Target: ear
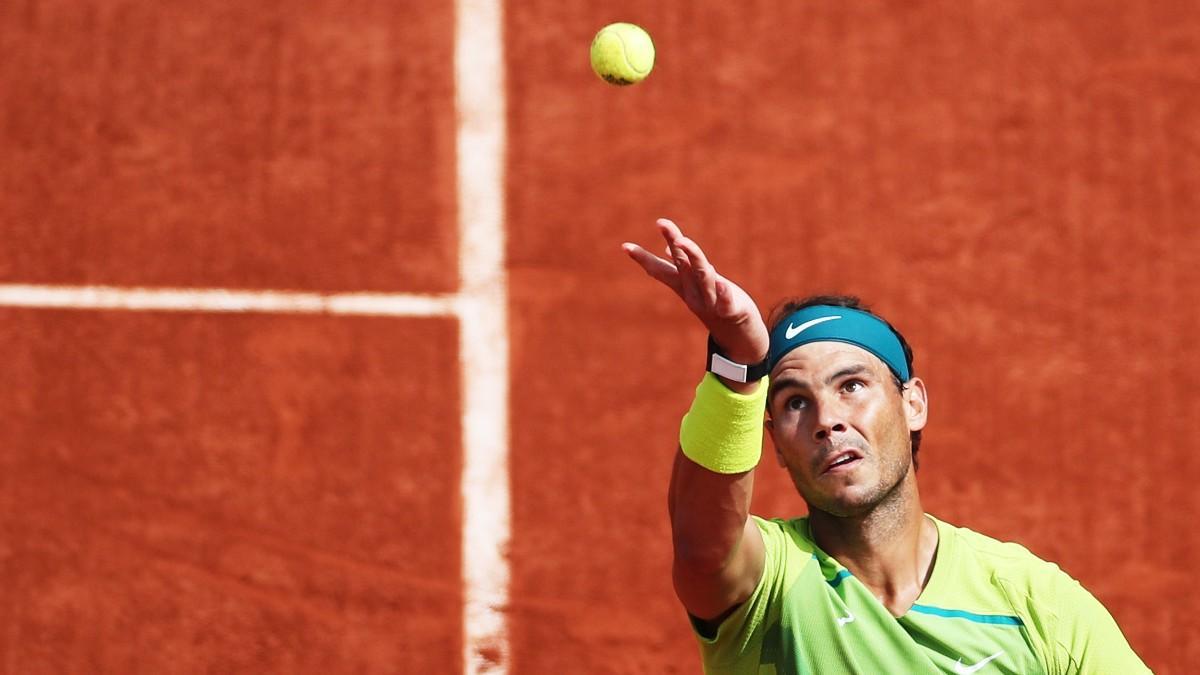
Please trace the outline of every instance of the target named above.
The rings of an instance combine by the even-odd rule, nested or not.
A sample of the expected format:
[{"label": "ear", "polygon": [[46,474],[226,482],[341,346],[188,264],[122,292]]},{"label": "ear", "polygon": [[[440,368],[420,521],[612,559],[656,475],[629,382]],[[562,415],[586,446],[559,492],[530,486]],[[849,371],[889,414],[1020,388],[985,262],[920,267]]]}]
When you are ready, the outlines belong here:
[{"label": "ear", "polygon": [[919,431],[925,427],[928,413],[928,397],[926,388],[922,380],[917,377],[913,377],[906,383],[906,387],[902,392],[902,396],[907,424],[910,431]]}]

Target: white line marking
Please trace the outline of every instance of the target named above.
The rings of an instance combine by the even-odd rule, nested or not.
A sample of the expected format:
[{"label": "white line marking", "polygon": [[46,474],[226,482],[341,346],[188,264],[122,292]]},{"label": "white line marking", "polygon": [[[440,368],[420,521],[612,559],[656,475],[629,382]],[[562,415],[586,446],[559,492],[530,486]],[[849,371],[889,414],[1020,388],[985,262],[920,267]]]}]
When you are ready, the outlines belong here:
[{"label": "white line marking", "polygon": [[243,312],[424,317],[455,316],[458,308],[456,295],[441,295],[364,293],[315,293],[272,290],[254,291],[206,288],[202,289],[170,288],[130,288],[107,286],[67,286],[0,284],[0,307],[52,308],[65,309],[200,312]]},{"label": "white line marking", "polygon": [[460,250],[460,326],[463,453],[462,495],[463,499],[462,570],[465,593],[464,618],[464,672],[468,675],[500,675],[507,672],[509,651],[506,619],[509,579],[507,548],[510,536],[508,361],[507,294],[505,271],[504,203],[505,115],[501,0],[456,0],[455,69],[456,80],[458,201]]},{"label": "white line marking", "polygon": [[509,357],[504,222],[505,113],[501,0],[457,0],[455,46],[460,290],[455,294],[324,293],[210,288],[157,288],[0,284],[0,307],[100,310],[357,315],[421,317],[457,316],[460,327],[460,378],[463,445],[461,563],[465,597],[463,616],[464,672],[468,675],[506,675],[509,650],[506,616],[510,576],[507,549],[510,537],[509,434]]}]

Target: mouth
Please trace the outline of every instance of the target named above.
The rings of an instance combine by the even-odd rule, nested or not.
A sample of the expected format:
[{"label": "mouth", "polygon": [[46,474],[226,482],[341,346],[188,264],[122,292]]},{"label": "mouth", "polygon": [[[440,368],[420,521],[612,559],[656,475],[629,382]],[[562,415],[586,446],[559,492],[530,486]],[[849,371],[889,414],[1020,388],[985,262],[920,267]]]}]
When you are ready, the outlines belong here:
[{"label": "mouth", "polygon": [[863,456],[859,451],[852,449],[849,449],[833,454],[825,463],[822,469],[821,474],[839,473],[851,470],[862,460]]}]

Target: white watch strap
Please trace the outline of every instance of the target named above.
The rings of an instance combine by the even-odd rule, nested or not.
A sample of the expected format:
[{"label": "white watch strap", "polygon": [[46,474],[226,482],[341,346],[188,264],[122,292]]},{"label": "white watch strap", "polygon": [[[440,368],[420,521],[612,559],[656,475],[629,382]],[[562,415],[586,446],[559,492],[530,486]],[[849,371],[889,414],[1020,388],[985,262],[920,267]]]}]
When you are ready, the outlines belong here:
[{"label": "white watch strap", "polygon": [[746,365],[734,362],[714,352],[710,358],[709,371],[721,377],[734,381],[743,383],[747,382],[747,376],[748,368]]}]

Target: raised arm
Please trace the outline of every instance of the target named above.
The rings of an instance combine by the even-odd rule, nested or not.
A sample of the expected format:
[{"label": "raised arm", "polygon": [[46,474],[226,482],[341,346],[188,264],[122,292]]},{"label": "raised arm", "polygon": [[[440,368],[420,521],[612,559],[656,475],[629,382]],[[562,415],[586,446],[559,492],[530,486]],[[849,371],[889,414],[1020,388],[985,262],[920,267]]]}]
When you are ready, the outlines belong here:
[{"label": "raised arm", "polygon": [[[736,473],[718,473],[693,461],[678,448],[667,499],[673,534],[673,576],[676,593],[688,613],[712,627],[751,595],[762,573],[764,557],[763,541],[759,530],[748,517],[753,485],[753,469]],[[660,257],[635,244],[625,243],[622,248],[645,272],[675,292],[705,327],[727,357],[736,362],[751,364],[764,360],[769,346],[769,332],[755,303],[743,289],[717,273],[699,246],[670,221],[661,218],[656,225],[666,241],[669,260]],[[738,382],[722,379],[722,384],[736,394],[751,395],[766,382]]]}]

